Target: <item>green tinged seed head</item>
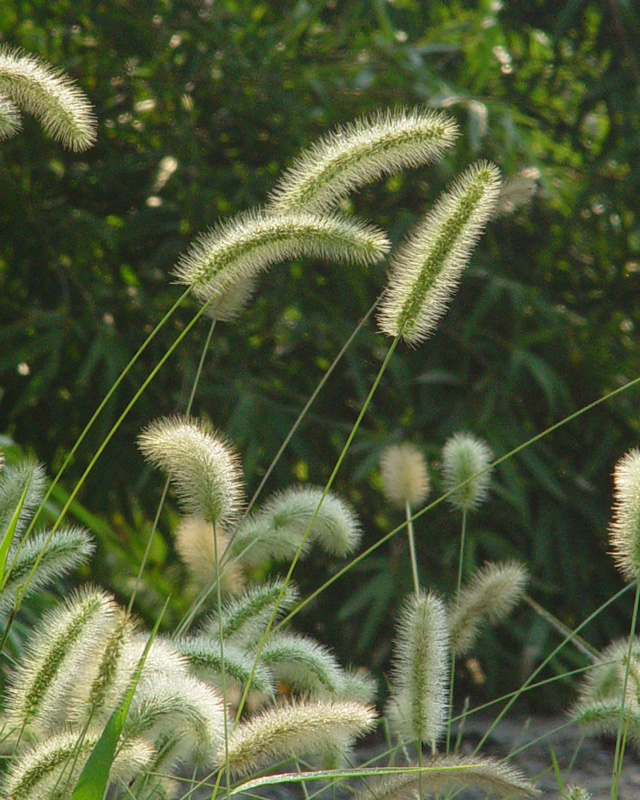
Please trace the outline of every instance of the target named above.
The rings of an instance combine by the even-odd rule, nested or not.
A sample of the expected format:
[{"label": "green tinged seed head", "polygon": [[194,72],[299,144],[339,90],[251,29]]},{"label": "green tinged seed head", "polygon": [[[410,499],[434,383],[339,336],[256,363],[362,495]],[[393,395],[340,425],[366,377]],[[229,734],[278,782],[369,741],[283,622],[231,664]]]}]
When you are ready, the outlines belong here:
[{"label": "green tinged seed head", "polygon": [[488,468],[492,458],[492,452],[486,443],[473,435],[465,433],[456,433],[446,442],[442,452],[442,464],[445,488],[447,492],[453,492],[448,501],[455,507],[462,511],[468,511],[476,509],[485,499],[488,493],[490,481],[490,472]]},{"label": "green tinged seed head", "polygon": [[640,575],[640,449],[636,448],[624,455],[618,462],[614,470],[614,494],[613,519],[610,524],[609,537],[614,561],[626,580],[637,581]]},{"label": "green tinged seed head", "polygon": [[487,162],[480,162],[471,167],[439,198],[434,207],[408,237],[392,261],[388,283],[380,308],[378,319],[382,332],[394,337],[400,335],[409,345],[417,345],[433,332],[459,283],[461,274],[470,257],[472,250],[494,210],[500,189],[500,174],[496,166]]},{"label": "green tinged seed head", "polygon": [[410,443],[404,443],[386,448],[382,455],[380,463],[382,486],[385,495],[391,502],[399,507],[404,508],[406,503],[412,506],[421,504],[427,498],[430,488],[430,482],[425,461],[421,451],[414,445]]},{"label": "green tinged seed head", "polygon": [[5,45],[0,45],[0,97],[10,100],[9,113],[13,118],[12,128],[6,136],[17,129],[20,120],[16,118],[16,107],[36,116],[48,134],[72,150],[81,151],[91,146],[96,138],[96,123],[90,103],[83,92],[66,76],[37,58]]},{"label": "green tinged seed head", "polygon": [[361,221],[337,215],[316,215],[305,213],[274,215],[260,209],[252,209],[220,224],[197,238],[179,260],[175,270],[178,281],[190,287],[198,300],[204,303],[211,302],[227,320],[233,316],[237,305],[245,304],[259,274],[275,263],[292,258],[306,257],[328,259],[350,264],[370,265],[381,260],[390,248],[386,235],[378,229]]},{"label": "green tinged seed head", "polygon": [[[306,700],[263,711],[248,721],[240,724],[230,735],[228,745],[228,755],[231,772],[235,775],[245,774],[283,758],[299,758],[312,754],[321,754],[344,745],[349,739],[362,735],[372,729],[375,719],[375,712],[371,707],[357,702],[334,700],[310,701]],[[224,763],[226,753],[221,749],[219,756],[220,764]]]},{"label": "green tinged seed head", "polygon": [[518,771],[491,759],[446,755],[432,761],[422,762],[423,772],[419,775],[415,764],[411,765],[416,771],[385,776],[368,782],[368,790],[357,793],[354,800],[366,800],[374,796],[378,800],[411,800],[420,797],[419,790],[423,790],[423,796],[446,796],[446,792],[454,794],[458,791],[484,792],[487,796],[511,798],[535,796],[539,791]]},{"label": "green tinged seed head", "polygon": [[420,741],[434,746],[444,731],[448,712],[447,697],[449,650],[449,640],[447,616],[444,603],[434,594],[421,592],[411,596],[405,605],[399,617],[393,670],[391,699],[388,714],[391,724],[405,742]]},{"label": "green tinged seed head", "polygon": [[270,208],[279,213],[287,213],[304,211],[320,213],[336,207],[352,190],[379,177],[396,173],[407,167],[415,167],[438,159],[445,149],[451,146],[458,134],[457,124],[443,113],[427,109],[398,109],[394,111],[380,112],[341,127],[318,141],[300,155],[279,181],[272,194]]},{"label": "green tinged seed head", "polygon": [[207,522],[225,522],[233,518],[240,508],[243,497],[243,484],[239,458],[225,439],[204,421],[177,416],[158,420],[150,424],[138,438],[138,445],[147,461],[167,471],[187,512],[201,517]]},{"label": "green tinged seed head", "polygon": [[591,794],[585,789],[576,785],[566,786],[561,795],[561,800],[591,800]]},{"label": "green tinged seed head", "polygon": [[491,623],[499,622],[508,614],[523,595],[527,581],[527,571],[522,565],[515,562],[509,562],[501,564],[489,563],[476,572],[469,584],[462,589],[459,596],[449,608],[450,645],[453,653],[461,655],[469,651],[476,638],[481,623],[485,620]]}]

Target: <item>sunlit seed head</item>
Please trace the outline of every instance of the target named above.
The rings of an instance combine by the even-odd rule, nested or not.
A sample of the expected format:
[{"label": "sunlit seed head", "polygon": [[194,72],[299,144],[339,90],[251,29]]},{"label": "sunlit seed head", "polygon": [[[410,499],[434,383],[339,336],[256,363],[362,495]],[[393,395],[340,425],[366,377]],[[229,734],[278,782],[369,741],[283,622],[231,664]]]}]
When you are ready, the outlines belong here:
[{"label": "sunlit seed head", "polygon": [[243,499],[243,485],[241,467],[238,457],[224,437],[203,421],[178,416],[154,421],[139,435],[138,446],[147,460],[167,472],[187,512],[201,517],[209,523],[229,521],[237,514]]},{"label": "sunlit seed head", "polygon": [[407,167],[416,167],[437,159],[454,141],[458,134],[458,128],[454,120],[441,112],[428,109],[402,109],[380,112],[341,127],[321,139],[300,155],[279,181],[272,194],[270,208],[279,213],[297,211],[324,212],[339,205],[351,191],[382,176],[396,173]]},{"label": "sunlit seed head", "polygon": [[488,445],[482,440],[468,433],[455,433],[445,444],[442,454],[442,462],[445,490],[452,493],[448,501],[455,507],[463,511],[475,510],[487,497],[490,483],[490,473],[488,469],[492,458],[492,453]]},{"label": "sunlit seed head", "polygon": [[407,503],[411,506],[420,505],[427,498],[430,488],[430,482],[425,460],[420,450],[414,445],[409,442],[390,446],[383,452],[380,463],[382,486],[384,494],[391,502],[399,507],[404,508]]},{"label": "sunlit seed head", "polygon": [[72,150],[81,151],[91,146],[96,138],[96,123],[91,105],[85,95],[70,78],[39,59],[7,45],[0,45],[0,94],[10,100],[16,106],[37,117],[48,134]]},{"label": "sunlit seed head", "polygon": [[432,209],[410,234],[392,260],[388,281],[377,318],[382,332],[393,337],[401,336],[409,345],[417,345],[431,334],[444,314],[455,291],[475,245],[494,210],[501,184],[499,169],[489,162],[481,162],[471,167],[440,196]]},{"label": "sunlit seed head", "polygon": [[259,274],[274,264],[288,259],[301,257],[320,258],[351,264],[369,265],[380,261],[389,250],[390,244],[385,234],[378,229],[359,220],[334,214],[315,215],[307,213],[276,215],[260,209],[252,209],[223,222],[196,238],[179,260],[175,270],[178,281],[190,287],[199,302],[209,303],[227,319],[231,318],[250,296]]},{"label": "sunlit seed head", "polygon": [[211,585],[219,576],[221,580],[221,588],[223,592],[229,591],[236,595],[244,586],[244,577],[241,569],[237,564],[229,560],[227,550],[229,539],[221,525],[215,525],[215,535],[213,525],[196,516],[184,517],[175,533],[175,544],[177,553],[186,566],[193,581],[202,588]]},{"label": "sunlit seed head", "polygon": [[609,538],[612,549],[612,555],[618,568],[627,580],[637,580],[640,575],[640,449],[635,448],[623,456],[618,462],[614,470],[614,493],[613,516],[609,529]]}]

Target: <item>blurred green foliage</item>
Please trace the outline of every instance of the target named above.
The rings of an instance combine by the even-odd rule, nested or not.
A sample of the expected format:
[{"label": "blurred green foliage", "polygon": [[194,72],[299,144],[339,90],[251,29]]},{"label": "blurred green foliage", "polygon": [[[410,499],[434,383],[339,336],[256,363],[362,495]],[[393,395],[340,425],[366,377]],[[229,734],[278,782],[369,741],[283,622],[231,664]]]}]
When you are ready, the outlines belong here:
[{"label": "blurred green foliage", "polygon": [[[464,135],[444,162],[366,187],[346,208],[373,219],[397,242],[453,176],[474,158],[492,158],[508,176],[524,171],[539,178],[532,205],[491,225],[436,336],[416,351],[399,349],[336,485],[363,516],[366,546],[402,521],[383,502],[377,475],[378,454],[390,441],[408,439],[425,448],[437,488],[438,455],[447,436],[463,428],[487,439],[497,456],[640,373],[636,329],[640,322],[640,12],[629,0],[460,3],[410,0],[193,0],[59,0],[6,0],[0,6],[1,39],[44,58],[75,77],[95,105],[99,121],[99,143],[82,156],[65,153],[29,121],[23,134],[2,144],[0,159],[3,189],[0,205],[0,376],[3,428],[56,472],[98,403],[148,333],[179,295],[170,269],[194,235],[222,218],[265,200],[276,176],[302,148],[336,124],[393,104],[427,103],[455,115]],[[563,428],[498,468],[491,501],[469,522],[469,564],[515,555],[531,565],[533,594],[572,626],[615,591],[620,582],[605,552],[613,463],[639,436],[638,390],[630,390]],[[217,326],[194,408],[231,436],[242,453],[250,491],[254,489],[308,396],[385,283],[384,267],[368,271],[294,262],[274,268],[237,324]],[[204,319],[148,389],[99,462],[81,494],[81,505],[105,521],[94,527],[101,546],[93,577],[127,595],[144,547],[162,484],[143,467],[133,441],[141,426],[158,415],[183,411],[209,327]],[[378,668],[386,666],[393,613],[411,582],[402,534],[351,572],[312,606],[304,622],[352,661]],[[371,323],[357,338],[272,475],[268,491],[301,481],[324,483],[380,364],[386,345]],[[510,628],[485,639],[478,656],[490,688],[516,682],[523,642],[532,663],[554,634],[525,609]],[[415,524],[423,581],[445,593],[455,585],[459,519],[442,505]],[[63,483],[70,488],[121,410],[196,308],[188,303],[156,339],[131,373],[82,447]],[[155,540],[140,609],[151,615],[166,594],[185,583],[167,534],[176,518],[169,506]],[[599,646],[625,629],[627,608],[622,605],[592,626],[591,638]],[[309,561],[298,577],[304,588],[315,587],[340,565]]]}]

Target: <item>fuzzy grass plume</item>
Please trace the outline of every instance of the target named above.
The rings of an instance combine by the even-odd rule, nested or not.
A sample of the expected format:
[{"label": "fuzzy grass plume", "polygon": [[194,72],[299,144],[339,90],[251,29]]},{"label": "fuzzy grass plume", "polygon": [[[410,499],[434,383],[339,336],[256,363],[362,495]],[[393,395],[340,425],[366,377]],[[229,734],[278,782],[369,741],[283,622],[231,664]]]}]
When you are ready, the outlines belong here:
[{"label": "fuzzy grass plume", "polygon": [[407,167],[415,167],[437,159],[454,141],[458,134],[458,127],[452,119],[441,112],[425,109],[399,109],[377,113],[339,128],[315,143],[299,156],[278,182],[271,196],[270,208],[279,213],[307,211],[319,213],[334,208],[354,189],[382,176],[396,173]]},{"label": "fuzzy grass plume", "polygon": [[472,251],[495,207],[500,189],[500,174],[498,168],[487,162],[480,162],[472,166],[441,195],[434,207],[403,243],[391,264],[389,279],[378,316],[382,332],[394,337],[400,335],[409,345],[417,345],[431,334],[445,312],[450,299],[457,287],[463,270],[469,259]]},{"label": "fuzzy grass plume", "polygon": [[243,499],[243,487],[241,467],[238,457],[224,437],[203,421],[184,417],[176,416],[157,420],[149,425],[138,438],[138,446],[147,460],[168,473],[187,512],[199,516],[207,522],[227,522],[237,514]]},{"label": "fuzzy grass plume", "polygon": [[[176,552],[187,568],[190,578],[196,586],[203,588],[211,585],[215,580],[220,579],[222,592],[238,593],[244,585],[244,576],[240,567],[237,563],[226,558],[222,559],[223,554],[228,550],[229,538],[220,524],[215,526],[196,516],[189,516],[182,519],[175,533],[175,542]],[[216,552],[220,561],[220,565],[216,559]]]},{"label": "fuzzy grass plume", "polygon": [[406,742],[420,741],[433,747],[444,731],[448,715],[447,696],[449,654],[449,639],[447,617],[444,602],[432,593],[421,592],[411,595],[401,612],[399,619],[391,686],[392,690],[388,714],[392,726]]},{"label": "fuzzy grass plume", "polygon": [[397,445],[392,445],[385,449],[382,455],[380,463],[382,486],[385,496],[395,505],[404,509],[407,503],[412,506],[421,504],[427,498],[430,488],[430,482],[425,461],[421,451],[414,445],[410,443],[402,443]]},{"label": "fuzzy grass plume", "polygon": [[[211,301],[220,305],[226,319],[234,314],[230,298],[236,297],[243,305],[257,276],[274,263],[303,256],[328,259],[350,264],[369,265],[380,261],[389,250],[389,242],[382,231],[361,221],[335,215],[318,216],[307,213],[276,215],[257,209],[240,214],[197,237],[178,262],[175,272],[179,282],[190,287],[198,300],[204,303]],[[244,283],[247,293],[241,288]]]},{"label": "fuzzy grass plume", "polygon": [[357,516],[349,504],[333,493],[328,493],[323,499],[323,490],[318,487],[292,487],[272,495],[259,512],[246,519],[236,531],[233,544],[234,551],[242,563],[257,564],[271,558],[286,560],[292,558],[298,550],[309,527],[313,521],[305,546],[316,543],[329,554],[342,558],[355,550],[360,542],[361,530]]},{"label": "fuzzy grass plume", "polygon": [[[233,775],[243,775],[283,758],[297,759],[310,754],[320,754],[340,746],[347,740],[367,733],[373,726],[376,717],[373,709],[369,706],[350,701],[324,700],[298,702],[262,711],[250,720],[239,725],[229,738],[229,765]],[[224,753],[220,753],[220,761],[224,762]]]},{"label": "fuzzy grass plume", "polygon": [[640,449],[635,448],[623,456],[616,465],[614,472],[614,495],[613,518],[609,530],[609,538],[612,549],[612,555],[616,565],[626,580],[637,581],[640,576]]},{"label": "fuzzy grass plume", "polygon": [[536,788],[517,771],[494,760],[469,757],[445,756],[424,763],[421,775],[416,771],[395,775],[384,776],[374,781],[367,780],[368,788],[356,794],[356,800],[414,800],[419,797],[419,790],[434,796],[443,793],[463,790],[472,791],[482,791],[493,797],[532,797],[538,794]]},{"label": "fuzzy grass plume", "polygon": [[483,620],[493,623],[500,621],[507,615],[523,595],[528,577],[526,569],[515,561],[500,564],[489,563],[476,572],[469,584],[462,589],[459,596],[449,609],[450,646],[453,653],[461,655],[469,651],[475,640]]},{"label": "fuzzy grass plume", "polygon": [[454,492],[449,498],[449,502],[456,508],[462,511],[470,511],[476,509],[487,497],[490,481],[490,472],[488,468],[492,458],[492,452],[486,443],[480,439],[468,433],[456,433],[446,441],[442,454],[442,465],[445,490]]},{"label": "fuzzy grass plume", "polygon": [[[34,115],[41,123],[46,133],[70,149],[77,151],[85,150],[93,144],[96,138],[96,123],[91,106],[85,95],[74,82],[58,70],[51,67],[38,58],[6,45],[0,45],[0,96],[5,101],[3,105],[4,135],[9,135],[20,127],[17,108]],[[11,120],[7,128],[7,119]]]}]

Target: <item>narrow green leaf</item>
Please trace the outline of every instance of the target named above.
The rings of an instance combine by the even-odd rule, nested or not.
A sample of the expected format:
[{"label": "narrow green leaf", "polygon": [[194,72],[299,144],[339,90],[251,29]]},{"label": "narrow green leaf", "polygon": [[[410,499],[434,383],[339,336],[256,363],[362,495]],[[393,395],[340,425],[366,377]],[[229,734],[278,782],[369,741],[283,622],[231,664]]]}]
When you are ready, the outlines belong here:
[{"label": "narrow green leaf", "polygon": [[151,645],[157,634],[160,624],[170,600],[168,597],[153,629],[129,687],[120,706],[110,717],[104,730],[85,765],[77,781],[71,800],[102,800],[106,790],[112,765],[115,758],[117,745],[145,662]]},{"label": "narrow green leaf", "polygon": [[11,547],[20,516],[31,484],[31,480],[32,476],[30,476],[26,484],[2,541],[0,544],[0,575],[2,576],[0,586],[0,593],[4,587],[8,577],[5,573],[6,564],[8,553]]}]

